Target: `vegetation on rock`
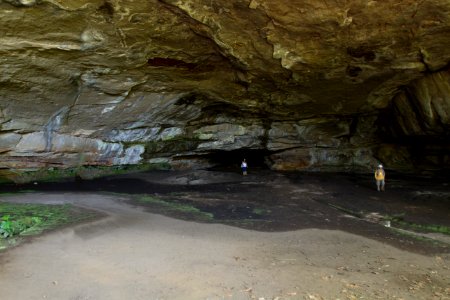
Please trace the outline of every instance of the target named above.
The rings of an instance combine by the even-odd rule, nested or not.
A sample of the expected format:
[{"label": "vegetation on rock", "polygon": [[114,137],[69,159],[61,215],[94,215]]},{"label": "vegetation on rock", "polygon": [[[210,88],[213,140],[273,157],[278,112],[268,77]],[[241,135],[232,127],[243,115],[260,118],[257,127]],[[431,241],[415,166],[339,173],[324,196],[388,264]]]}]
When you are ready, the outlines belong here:
[{"label": "vegetation on rock", "polygon": [[51,230],[63,226],[88,220],[98,215],[98,213],[77,208],[69,204],[59,205],[34,204],[30,203],[20,203],[0,202],[0,249],[5,248],[10,245],[14,245],[21,241],[21,237],[39,234],[47,230]]}]

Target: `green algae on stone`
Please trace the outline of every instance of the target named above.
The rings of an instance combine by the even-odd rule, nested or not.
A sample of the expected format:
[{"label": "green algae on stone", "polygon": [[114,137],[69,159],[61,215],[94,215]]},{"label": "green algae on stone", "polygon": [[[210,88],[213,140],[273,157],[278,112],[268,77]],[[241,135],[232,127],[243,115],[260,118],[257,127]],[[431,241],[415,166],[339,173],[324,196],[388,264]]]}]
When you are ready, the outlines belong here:
[{"label": "green algae on stone", "polygon": [[392,223],[393,225],[397,225],[400,227],[416,231],[425,232],[442,233],[440,234],[450,235],[450,227],[444,225],[430,224],[421,224],[410,222],[405,221],[397,219],[393,218],[395,219],[392,219]]},{"label": "green algae on stone", "polygon": [[436,245],[443,246],[447,248],[450,246],[450,245],[447,241],[439,239],[432,238],[413,231],[410,231],[398,228],[393,227],[389,227],[390,230],[398,235],[403,236],[414,239],[414,240],[419,241],[425,243],[430,243]]},{"label": "green algae on stone", "polygon": [[136,198],[137,202],[141,204],[148,205],[160,209],[164,212],[173,213],[180,213],[184,215],[188,215],[193,217],[194,219],[204,221],[210,221],[214,219],[213,214],[201,210],[192,205],[187,204],[178,202],[174,200],[168,201],[170,200],[165,200],[157,197],[146,195],[141,195]]}]

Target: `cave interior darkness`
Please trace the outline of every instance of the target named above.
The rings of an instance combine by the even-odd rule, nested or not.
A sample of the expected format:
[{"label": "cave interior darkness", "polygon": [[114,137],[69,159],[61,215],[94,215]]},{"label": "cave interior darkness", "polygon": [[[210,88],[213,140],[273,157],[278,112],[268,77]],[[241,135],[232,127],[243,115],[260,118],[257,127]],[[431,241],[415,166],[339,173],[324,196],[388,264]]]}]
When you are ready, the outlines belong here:
[{"label": "cave interior darkness", "polygon": [[211,165],[210,170],[220,170],[229,171],[240,170],[240,165],[244,158],[247,161],[249,170],[254,169],[262,170],[269,169],[267,162],[268,157],[271,153],[270,151],[262,149],[237,149],[239,150],[223,151],[216,151],[209,153],[206,157]]}]

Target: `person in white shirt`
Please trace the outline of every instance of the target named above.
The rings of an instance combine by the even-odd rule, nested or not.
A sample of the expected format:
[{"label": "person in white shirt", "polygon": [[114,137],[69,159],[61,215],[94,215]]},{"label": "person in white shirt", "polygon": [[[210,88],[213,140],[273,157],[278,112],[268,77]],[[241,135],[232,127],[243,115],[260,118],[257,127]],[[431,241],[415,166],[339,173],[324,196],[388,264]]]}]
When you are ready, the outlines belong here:
[{"label": "person in white shirt", "polygon": [[247,175],[247,169],[248,165],[247,164],[246,159],[244,159],[241,164],[241,169],[244,176]]}]

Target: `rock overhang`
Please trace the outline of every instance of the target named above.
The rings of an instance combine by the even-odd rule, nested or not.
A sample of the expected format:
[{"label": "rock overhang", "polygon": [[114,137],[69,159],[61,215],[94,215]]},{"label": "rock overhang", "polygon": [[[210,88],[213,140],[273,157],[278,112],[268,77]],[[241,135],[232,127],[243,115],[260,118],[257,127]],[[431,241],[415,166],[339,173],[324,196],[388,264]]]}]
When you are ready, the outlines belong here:
[{"label": "rock overhang", "polygon": [[[400,162],[390,161],[388,149],[396,149],[395,137],[431,135],[442,141],[447,135],[449,109],[448,66],[450,59],[450,3],[443,1],[263,1],[184,1],[174,0],[152,1],[0,1],[1,58],[0,147],[4,160],[28,163],[30,157],[39,156],[40,166],[53,165],[55,159],[64,167],[73,166],[74,160],[64,160],[64,152],[55,153],[48,136],[66,137],[70,143],[112,143],[136,157],[120,161],[118,152],[104,153],[81,163],[90,164],[143,163],[157,159],[172,161],[178,156],[195,158],[216,151],[234,151],[238,149],[263,149],[271,152],[269,161],[274,169],[342,169],[351,170],[370,168],[379,160],[398,169],[413,169],[417,164],[409,154],[412,146],[406,142],[400,145],[405,157]],[[25,155],[18,155],[28,134],[42,134],[42,139]],[[448,165],[448,154],[433,152],[434,160]],[[62,110],[58,127],[48,128]],[[379,124],[385,115],[393,116],[388,123]],[[443,166],[423,162],[423,168]]]}]

